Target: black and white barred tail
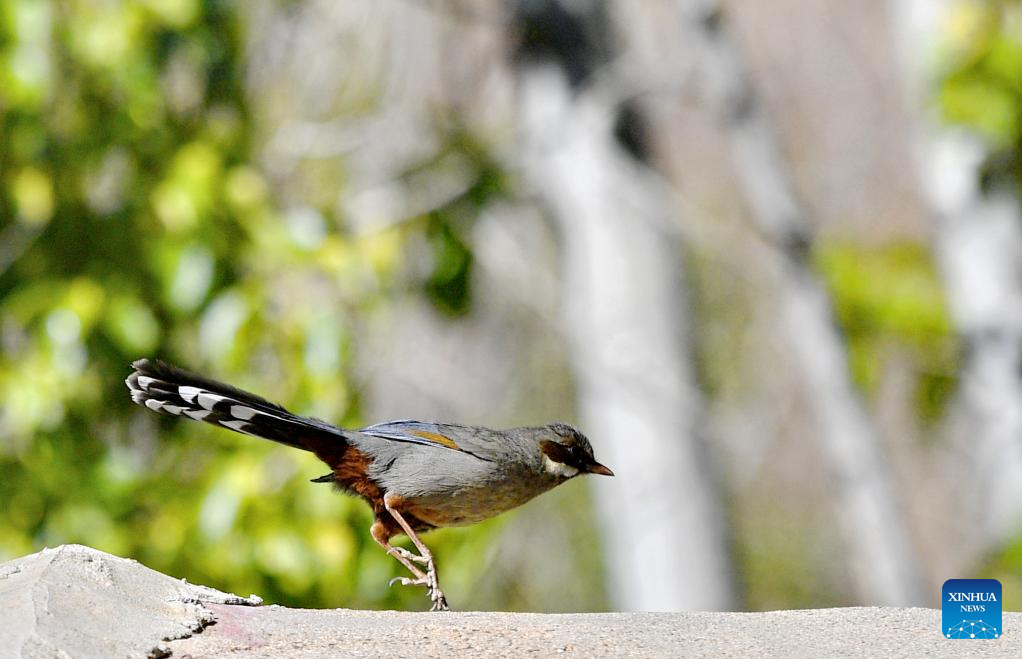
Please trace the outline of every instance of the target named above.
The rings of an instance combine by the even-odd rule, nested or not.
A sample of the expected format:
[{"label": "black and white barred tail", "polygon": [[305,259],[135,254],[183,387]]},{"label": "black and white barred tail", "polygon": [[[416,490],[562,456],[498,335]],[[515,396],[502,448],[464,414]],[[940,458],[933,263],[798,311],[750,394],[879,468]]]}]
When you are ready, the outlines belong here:
[{"label": "black and white barred tail", "polygon": [[193,374],[157,360],[139,359],[132,364],[134,370],[125,381],[135,403],[163,414],[180,416],[217,425],[234,431],[267,439],[304,450],[316,450],[325,442],[344,444],[344,431],[322,421],[292,414],[284,408],[253,394],[220,382]]}]

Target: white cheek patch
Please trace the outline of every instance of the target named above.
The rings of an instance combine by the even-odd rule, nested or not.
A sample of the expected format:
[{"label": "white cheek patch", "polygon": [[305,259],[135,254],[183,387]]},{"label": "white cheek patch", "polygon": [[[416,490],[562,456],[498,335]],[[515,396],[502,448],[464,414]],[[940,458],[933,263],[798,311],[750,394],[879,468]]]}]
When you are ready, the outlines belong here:
[{"label": "white cheek patch", "polygon": [[570,478],[578,474],[580,471],[576,468],[553,460],[548,456],[544,454],[543,459],[544,468],[546,472],[552,475],[566,478]]}]

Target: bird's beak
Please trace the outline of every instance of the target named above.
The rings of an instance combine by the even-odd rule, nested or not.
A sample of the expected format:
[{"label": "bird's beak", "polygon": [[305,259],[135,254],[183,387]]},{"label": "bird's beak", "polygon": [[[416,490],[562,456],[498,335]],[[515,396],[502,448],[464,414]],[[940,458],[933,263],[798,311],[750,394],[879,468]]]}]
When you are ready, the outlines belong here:
[{"label": "bird's beak", "polygon": [[615,476],[611,469],[601,464],[597,463],[594,463],[588,467],[587,471],[590,473],[609,476]]}]

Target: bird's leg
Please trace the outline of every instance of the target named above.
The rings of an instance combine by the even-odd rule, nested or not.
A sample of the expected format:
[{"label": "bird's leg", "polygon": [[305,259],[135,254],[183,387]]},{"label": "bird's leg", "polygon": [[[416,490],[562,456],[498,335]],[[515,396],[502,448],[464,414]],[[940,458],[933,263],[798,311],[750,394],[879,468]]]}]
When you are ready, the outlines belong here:
[{"label": "bird's leg", "polygon": [[429,560],[420,555],[414,553],[400,546],[389,546],[388,553],[397,557],[401,557],[413,561],[422,565],[428,565]]},{"label": "bird's leg", "polygon": [[[385,526],[381,521],[377,520],[371,527],[371,535],[375,541],[391,555],[401,562],[415,577],[415,583],[427,584],[426,576],[412,561],[420,562],[425,564],[425,559],[402,548],[393,546],[389,542],[390,535]],[[409,583],[413,582],[409,579]]]},{"label": "bird's leg", "polygon": [[439,604],[435,595],[437,591],[435,571],[431,574],[424,573],[416,567],[412,561],[428,564],[431,559],[413,553],[401,547],[395,547],[389,543],[390,533],[385,524],[377,519],[371,528],[371,534],[375,541],[383,547],[387,552],[401,562],[416,578],[398,577],[391,579],[390,585],[398,581],[403,585],[422,585],[427,586],[430,597],[433,602],[433,610],[447,610],[443,594],[439,592]]},{"label": "bird's leg", "polygon": [[439,586],[437,572],[433,556],[430,550],[418,537],[411,526],[395,508],[400,500],[389,496],[384,496],[384,507],[397,522],[419,551],[419,559],[424,559],[427,570],[423,582],[417,579],[415,583],[424,583],[427,587],[430,598],[433,603],[431,610],[449,610],[445,597]]}]

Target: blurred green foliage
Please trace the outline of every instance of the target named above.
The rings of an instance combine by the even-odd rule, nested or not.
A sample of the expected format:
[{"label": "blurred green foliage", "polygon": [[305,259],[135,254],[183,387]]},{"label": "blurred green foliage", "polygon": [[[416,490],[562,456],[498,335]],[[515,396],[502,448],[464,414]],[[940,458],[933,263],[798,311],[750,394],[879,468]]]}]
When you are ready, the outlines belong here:
[{"label": "blurred green foliage", "polygon": [[[948,38],[943,59],[946,72],[938,99],[946,121],[975,130],[986,139],[990,153],[981,173],[983,189],[1000,188],[1022,199],[1022,0],[988,0],[984,2],[959,2],[948,27]],[[1001,580],[1005,592],[1004,610],[1018,610],[1022,605],[1018,594],[1022,591],[1022,533],[1014,542],[990,556],[983,575]]]},{"label": "blurred green foliage", "polygon": [[[359,423],[358,386],[350,378],[354,318],[398,287],[405,233],[427,230],[437,256],[426,288],[443,308],[463,313],[468,303],[471,254],[462,235],[468,215],[500,186],[496,169],[480,165],[478,182],[462,197],[422,221],[356,237],[344,233],[342,219],[318,208],[278,209],[273,185],[252,160],[256,131],[242,86],[242,24],[234,4],[195,0],[108,2],[13,0],[0,4],[0,497],[0,561],[61,543],[76,542],[135,559],[170,574],[289,605],[423,608],[426,600],[418,590],[386,587],[400,567],[370,540],[368,507],[306,480],[323,471],[312,456],[205,426],[157,417],[131,404],[122,381],[133,358],[156,355],[282,401],[296,411],[351,425]],[[470,533],[437,534],[445,565],[469,565],[449,578],[469,589],[480,561],[467,560],[502,522],[498,520]]]},{"label": "blurred green foliage", "polygon": [[978,576],[982,578],[993,578],[1001,582],[1003,595],[1002,607],[1003,611],[1022,611],[1022,535],[1019,535],[1015,540],[999,551],[990,556],[988,561]]},{"label": "blurred green foliage", "polygon": [[937,97],[944,116],[950,122],[967,126],[981,133],[995,149],[1018,149],[1022,123],[1019,108],[1022,97],[1022,5],[1016,0],[987,0],[983,2],[958,2],[954,6],[947,29],[947,42],[941,57],[947,70]]},{"label": "blurred green foliage", "polygon": [[976,132],[986,140],[990,153],[981,175],[984,189],[1002,185],[1017,193],[1022,183],[1022,3],[1017,0],[988,0],[984,2],[961,2],[956,4],[948,28],[948,40],[941,57],[945,72],[938,98],[941,111],[948,122],[966,127]]},{"label": "blurred green foliage", "polygon": [[857,243],[830,242],[819,245],[814,252],[815,265],[823,275],[833,296],[837,315],[847,339],[851,369],[856,382],[867,392],[874,392],[893,349],[909,360],[915,378],[914,397],[916,414],[923,422],[935,422],[941,418],[957,386],[958,347],[939,277],[928,246],[911,242],[898,242],[872,247]]},{"label": "blurred green foliage", "polygon": [[[470,136],[454,129],[449,136],[449,143],[455,157],[471,166],[473,176],[466,190],[426,215],[426,235],[432,254],[433,267],[422,283],[423,291],[439,310],[451,316],[459,316],[468,312],[471,299],[471,281],[473,256],[467,236],[475,219],[484,207],[495,199],[507,194],[509,186],[504,173],[489,155],[484,147]],[[442,154],[441,161],[453,154]]]},{"label": "blurred green foliage", "polygon": [[734,508],[735,523],[743,532],[736,535],[734,549],[740,576],[746,586],[743,608],[750,611],[767,611],[798,608],[820,608],[841,606],[844,601],[840,593],[847,587],[837,582],[832,570],[834,554],[841,550],[813,530],[819,523],[811,514],[794,512],[774,497],[756,497],[743,506]]}]

